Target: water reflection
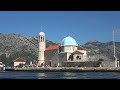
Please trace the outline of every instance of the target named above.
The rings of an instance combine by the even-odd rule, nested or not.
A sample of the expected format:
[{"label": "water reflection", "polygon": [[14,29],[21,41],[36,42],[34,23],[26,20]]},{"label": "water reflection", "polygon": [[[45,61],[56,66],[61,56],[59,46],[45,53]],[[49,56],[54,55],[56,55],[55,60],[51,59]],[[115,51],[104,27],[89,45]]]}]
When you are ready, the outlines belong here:
[{"label": "water reflection", "polygon": [[120,79],[120,73],[116,72],[47,72],[43,73],[33,72],[0,72],[0,79]]},{"label": "water reflection", "polygon": [[37,73],[37,79],[43,79],[47,76],[46,75],[45,73]]}]

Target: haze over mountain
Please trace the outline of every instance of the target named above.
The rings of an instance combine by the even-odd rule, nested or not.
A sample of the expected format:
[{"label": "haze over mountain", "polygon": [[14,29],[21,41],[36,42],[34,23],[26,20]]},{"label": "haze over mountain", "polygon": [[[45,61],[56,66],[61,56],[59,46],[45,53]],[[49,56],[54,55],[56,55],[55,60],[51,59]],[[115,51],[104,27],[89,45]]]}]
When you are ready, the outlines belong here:
[{"label": "haze over mountain", "polygon": [[[14,60],[18,57],[27,57],[25,58],[29,61],[34,61],[34,63],[37,59],[38,51],[38,37],[29,37],[23,36],[19,34],[2,34],[1,32],[0,37],[0,60],[3,61],[6,65],[10,65],[10,62]],[[108,58],[113,59],[113,43],[112,41],[104,43],[100,42],[96,40],[92,41],[90,41],[83,45],[81,46],[85,47],[88,51],[88,54],[91,55],[100,55]],[[116,54],[119,59],[120,57],[120,42],[116,42]],[[57,43],[47,40],[46,41],[46,47],[47,47],[51,45],[52,45]]]}]

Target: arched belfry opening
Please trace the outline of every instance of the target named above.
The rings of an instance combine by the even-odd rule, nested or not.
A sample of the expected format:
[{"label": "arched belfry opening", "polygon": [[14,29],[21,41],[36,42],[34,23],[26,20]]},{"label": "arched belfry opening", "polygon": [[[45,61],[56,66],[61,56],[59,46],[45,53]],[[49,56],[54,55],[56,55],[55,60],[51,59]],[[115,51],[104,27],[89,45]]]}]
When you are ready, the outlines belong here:
[{"label": "arched belfry opening", "polygon": [[43,36],[43,43],[45,41]]},{"label": "arched belfry opening", "polygon": [[40,40],[42,43],[42,36],[40,36]]},{"label": "arched belfry opening", "polygon": [[45,42],[45,36],[39,36],[40,42]]}]

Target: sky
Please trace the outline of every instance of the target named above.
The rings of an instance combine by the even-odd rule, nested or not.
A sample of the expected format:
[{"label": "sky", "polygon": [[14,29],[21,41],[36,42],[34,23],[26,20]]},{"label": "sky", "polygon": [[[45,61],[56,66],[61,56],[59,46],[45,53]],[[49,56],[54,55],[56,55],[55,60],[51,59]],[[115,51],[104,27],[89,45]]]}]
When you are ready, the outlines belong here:
[{"label": "sky", "polygon": [[77,42],[77,43],[82,45],[88,42],[89,41],[96,40],[102,42],[107,42],[112,41],[112,32],[113,30],[117,30],[118,32],[115,33],[115,39],[116,41],[120,41],[120,33],[117,33],[120,32],[120,11],[0,11],[0,33],[7,34],[11,33],[20,34],[24,36],[31,37],[38,36],[39,32],[44,32],[46,36],[46,39],[52,41],[59,43],[61,43],[62,39],[68,36],[70,36],[74,38]]}]

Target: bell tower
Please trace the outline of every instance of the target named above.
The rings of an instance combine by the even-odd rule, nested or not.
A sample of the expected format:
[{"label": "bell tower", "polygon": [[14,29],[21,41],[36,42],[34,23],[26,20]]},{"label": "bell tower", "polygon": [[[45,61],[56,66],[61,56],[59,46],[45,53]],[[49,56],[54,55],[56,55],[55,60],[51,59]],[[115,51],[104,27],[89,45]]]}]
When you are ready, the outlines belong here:
[{"label": "bell tower", "polygon": [[38,66],[40,66],[44,67],[45,59],[44,52],[46,47],[45,36],[44,32],[40,32],[39,35],[38,44],[39,42],[38,51]]}]

